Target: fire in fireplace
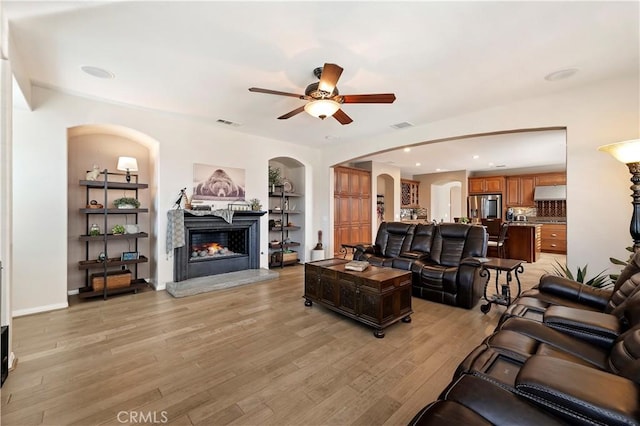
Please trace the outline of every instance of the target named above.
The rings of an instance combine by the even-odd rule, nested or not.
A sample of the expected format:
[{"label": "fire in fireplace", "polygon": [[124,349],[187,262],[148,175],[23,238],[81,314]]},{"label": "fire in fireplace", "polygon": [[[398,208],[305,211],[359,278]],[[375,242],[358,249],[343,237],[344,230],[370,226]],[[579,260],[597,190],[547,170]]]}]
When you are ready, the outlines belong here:
[{"label": "fire in fireplace", "polygon": [[190,233],[190,261],[196,261],[207,260],[211,258],[215,258],[244,255],[247,255],[246,245],[246,229],[238,230],[208,231],[195,231]]}]

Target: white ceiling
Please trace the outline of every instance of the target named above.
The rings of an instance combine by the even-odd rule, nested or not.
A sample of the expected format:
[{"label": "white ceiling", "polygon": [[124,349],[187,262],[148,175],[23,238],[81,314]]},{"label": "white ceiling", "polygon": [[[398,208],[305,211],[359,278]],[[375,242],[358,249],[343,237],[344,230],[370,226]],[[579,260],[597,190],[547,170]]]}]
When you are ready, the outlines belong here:
[{"label": "white ceiling", "polygon": [[[416,126],[476,110],[590,84],[599,80],[639,74],[639,2],[311,2],[221,2],[209,1],[187,2],[51,2],[3,1],[4,18],[8,20],[16,50],[9,53],[13,61],[22,63],[22,75],[36,85],[109,102],[182,115],[213,123],[220,119],[237,123],[236,131],[312,146],[338,146],[345,142],[399,131],[390,126],[405,121]],[[305,87],[316,80],[311,71],[326,62],[337,63],[345,69],[338,83],[340,94],[395,93],[398,100],[392,104],[348,104],[342,108],[355,121],[345,127],[332,118],[322,121],[303,113],[284,121],[275,118],[304,104],[297,98],[248,92],[251,86],[303,94]],[[549,72],[576,67],[580,71],[570,79],[550,82],[543,79]],[[87,64],[115,73],[115,79],[98,79],[80,71]],[[534,150],[522,158],[539,158],[542,150]],[[543,161],[555,163],[556,151],[550,150],[552,157]],[[462,166],[437,162],[448,169]],[[495,165],[508,162],[495,156]],[[447,144],[446,157],[453,157]],[[487,151],[492,144],[482,144]]]}]

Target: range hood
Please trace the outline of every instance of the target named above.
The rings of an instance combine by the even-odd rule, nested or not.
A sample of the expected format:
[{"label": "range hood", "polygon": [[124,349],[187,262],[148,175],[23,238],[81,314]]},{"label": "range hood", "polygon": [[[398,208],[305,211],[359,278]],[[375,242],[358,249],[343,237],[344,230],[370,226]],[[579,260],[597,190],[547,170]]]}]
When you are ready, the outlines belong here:
[{"label": "range hood", "polygon": [[534,201],[551,201],[566,200],[566,185],[554,185],[552,186],[536,186],[534,194]]}]

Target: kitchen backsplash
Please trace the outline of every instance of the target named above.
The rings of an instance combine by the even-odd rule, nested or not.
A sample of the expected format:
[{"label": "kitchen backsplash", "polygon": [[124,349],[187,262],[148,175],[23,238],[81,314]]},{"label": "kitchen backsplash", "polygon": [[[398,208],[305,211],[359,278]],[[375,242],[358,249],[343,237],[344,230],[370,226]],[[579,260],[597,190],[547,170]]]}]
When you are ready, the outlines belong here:
[{"label": "kitchen backsplash", "polygon": [[528,217],[531,216],[537,216],[537,209],[534,207],[515,207],[513,208],[515,216],[516,215],[523,215]]}]

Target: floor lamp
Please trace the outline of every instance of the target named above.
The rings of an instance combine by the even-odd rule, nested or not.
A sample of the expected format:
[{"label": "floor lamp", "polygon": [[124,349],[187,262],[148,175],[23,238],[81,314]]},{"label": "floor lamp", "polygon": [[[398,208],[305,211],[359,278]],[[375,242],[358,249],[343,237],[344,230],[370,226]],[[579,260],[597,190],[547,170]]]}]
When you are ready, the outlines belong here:
[{"label": "floor lamp", "polygon": [[634,253],[640,249],[640,139],[635,139],[601,146],[597,149],[610,154],[619,161],[624,163],[628,166],[631,176],[632,203],[633,209],[630,227],[630,233],[634,243]]}]

